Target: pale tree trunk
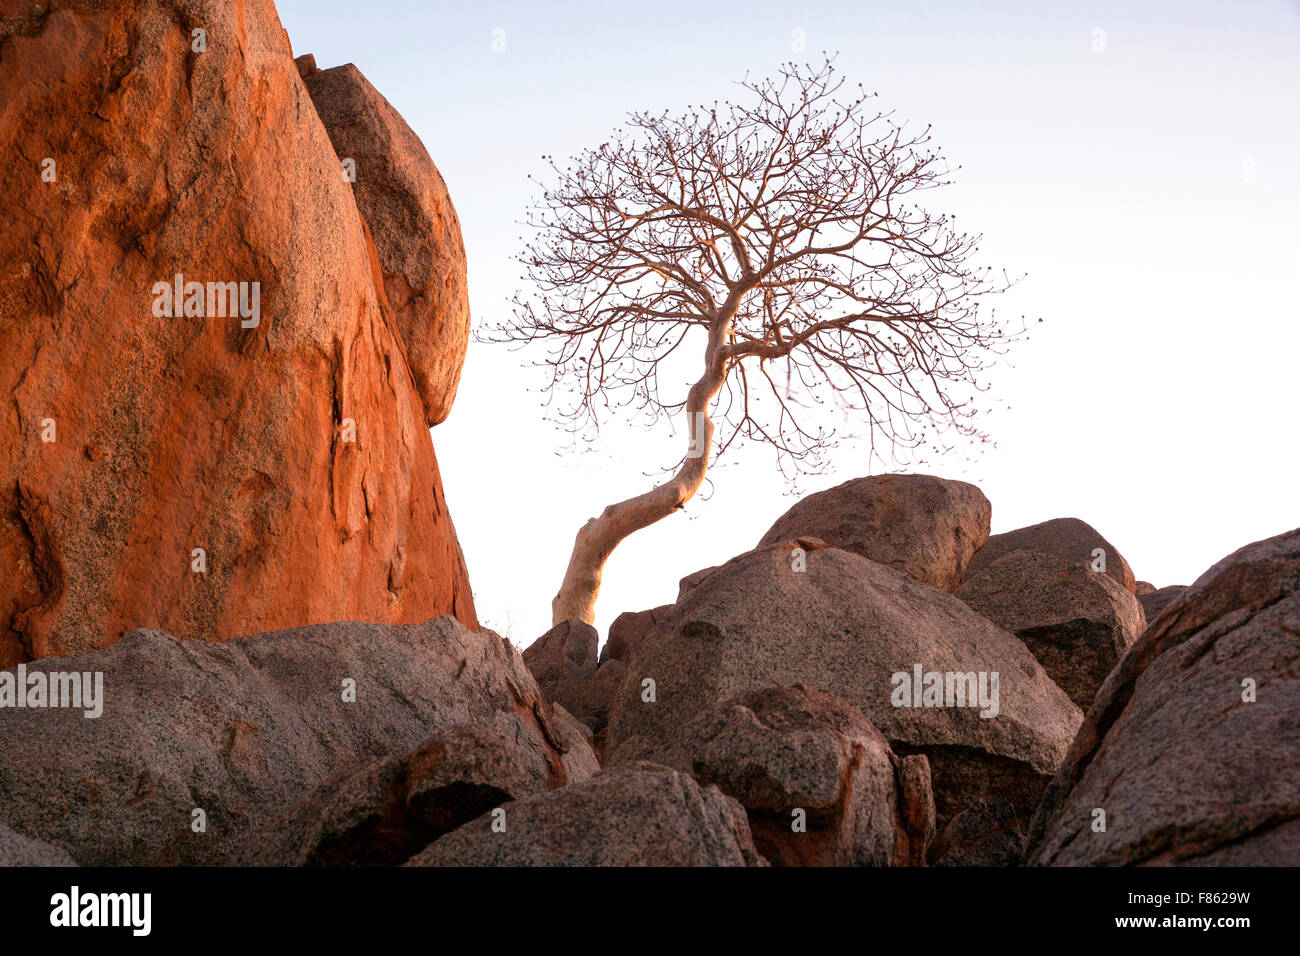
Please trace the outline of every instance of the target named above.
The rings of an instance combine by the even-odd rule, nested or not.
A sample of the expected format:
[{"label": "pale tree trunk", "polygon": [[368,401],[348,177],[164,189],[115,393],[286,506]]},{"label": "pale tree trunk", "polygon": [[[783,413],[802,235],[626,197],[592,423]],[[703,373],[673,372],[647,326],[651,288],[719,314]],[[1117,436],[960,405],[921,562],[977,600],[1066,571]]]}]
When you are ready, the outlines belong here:
[{"label": "pale tree trunk", "polygon": [[721,387],[727,372],[726,346],[731,314],[730,309],[712,322],[705,357],[705,372],[689,391],[686,406],[690,446],[680,469],[667,481],[643,494],[606,507],[599,516],[591,519],[579,530],[562,585],[552,603],[553,625],[572,618],[593,624],[604,565],[617,545],[631,534],[654,523],[671,514],[694,496],[702,484],[707,470],[714,429],[707,408]]}]

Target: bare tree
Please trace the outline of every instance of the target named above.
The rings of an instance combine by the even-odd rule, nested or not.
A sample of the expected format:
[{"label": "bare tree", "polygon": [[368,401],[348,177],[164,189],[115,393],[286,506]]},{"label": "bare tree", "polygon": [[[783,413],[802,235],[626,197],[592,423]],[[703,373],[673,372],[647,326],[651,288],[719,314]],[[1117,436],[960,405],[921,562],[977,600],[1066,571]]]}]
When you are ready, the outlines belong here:
[{"label": "bare tree", "polygon": [[[815,465],[833,441],[835,432],[805,427],[803,394],[819,405],[832,395],[867,426],[872,454],[881,440],[893,454],[957,435],[986,439],[973,423],[979,374],[1015,334],[979,308],[982,297],[1007,289],[1007,275],[968,264],[980,237],[957,232],[949,216],[932,216],[913,204],[914,194],[947,183],[951,168],[930,144],[929,127],[917,134],[868,105],[875,95],[849,91],[829,58],[819,69],[787,64],[773,79],[743,81],[744,101],[691,109],[682,115],[637,113],[609,140],[562,167],[546,156],[555,180],[530,210],[526,223],[538,230],[520,257],[530,289],[516,296],[513,318],[482,333],[486,341],[548,341],[551,396],[567,383],[576,401],[560,413],[573,427],[598,426],[601,410],[631,405],[651,416],[687,412],[689,445],[670,478],[643,494],[609,506],[579,530],[565,576],[552,607],[554,622],[575,618],[592,622],[604,564],[623,538],[671,514],[695,495],[705,478],[719,425],[718,455],[740,437],[770,443],[784,464]],[[702,369],[682,400],[660,399],[665,363],[690,337],[702,346]]]}]

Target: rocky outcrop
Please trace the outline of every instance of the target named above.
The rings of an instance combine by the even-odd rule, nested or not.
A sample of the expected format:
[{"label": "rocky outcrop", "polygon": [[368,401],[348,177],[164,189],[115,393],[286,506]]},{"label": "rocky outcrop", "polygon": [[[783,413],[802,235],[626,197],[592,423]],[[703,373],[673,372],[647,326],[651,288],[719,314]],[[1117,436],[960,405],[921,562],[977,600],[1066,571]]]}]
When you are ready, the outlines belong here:
[{"label": "rocky outcrop", "polygon": [[1021,639],[1053,680],[1085,711],[1090,705],[1105,678],[1146,627],[1141,603],[1108,575],[1092,571],[1088,567],[1047,552],[1015,551],[971,574],[954,593],[972,609]]},{"label": "rocky outcrop", "polygon": [[554,788],[594,773],[596,762],[576,721],[544,701],[517,651],[491,631],[471,631],[448,616],[417,625],[346,624],[316,625],[220,643],[182,642],[159,631],[138,631],[107,649],[27,665],[27,673],[102,672],[102,717],[87,719],[81,709],[0,709],[0,801],[12,826],[65,848],[83,865],[226,863],[245,839],[329,778],[357,772],[376,759],[413,750],[448,728],[469,723],[510,740],[530,778]]},{"label": "rocky outcrop", "polygon": [[[925,754],[931,763],[936,809],[941,824],[974,800],[1007,796],[1021,814],[1028,814],[1066,752],[1082,716],[1020,641],[952,597],[860,556],[834,548],[814,549],[795,562],[789,548],[769,547],[738,556],[700,581],[641,642],[615,697],[605,744],[609,766],[640,757],[678,766],[693,757],[690,724],[722,700],[767,687],[808,683],[856,707],[884,736],[897,755]],[[918,664],[924,672],[984,675],[990,697],[992,671],[1000,676],[997,716],[980,717],[980,706],[896,707],[902,674],[908,684]]]},{"label": "rocky outcrop", "polygon": [[761,539],[759,547],[803,536],[820,538],[829,546],[846,550],[890,567],[940,590],[951,592],[960,584],[971,558],[989,539],[991,505],[979,489],[967,483],[923,475],[902,474],[873,476],[854,479],[829,490],[807,496],[784,514]]},{"label": "rocky outcrop", "polygon": [[1033,820],[1029,861],[1039,865],[1300,865],[1300,686],[1294,667],[1300,653],[1300,533],[1299,529],[1243,548],[1214,566],[1160,614],[1105,682]]},{"label": "rocky outcrop", "polygon": [[47,843],[24,836],[0,823],[0,867],[49,867],[76,866],[75,862],[65,850]]},{"label": "rocky outcrop", "polygon": [[467,348],[470,320],[465,252],[459,222],[444,181],[418,136],[352,63],[321,71],[300,59],[300,73],[341,164],[345,164],[355,199],[373,238],[383,276],[383,287],[403,343],[405,357],[420,395],[428,425],[437,425],[448,417],[455,396]]},{"label": "rocky outcrop", "polygon": [[239,864],[283,866],[398,865],[415,855],[432,841],[497,806],[548,789],[547,774],[535,764],[531,766],[518,747],[504,736],[472,724],[453,726],[412,751],[377,760],[360,771],[326,781],[271,823],[250,836],[238,858]]},{"label": "rocky outcrop", "polygon": [[625,668],[623,661],[611,660],[599,664],[597,655],[598,633],[591,625],[579,620],[568,620],[557,625],[523,651],[523,659],[536,680],[546,700],[560,704],[598,736],[605,729],[612,697]]},{"label": "rocky outcrop", "polygon": [[15,160],[0,184],[0,397],[0,666],[103,646],[138,627],[159,627],[179,637],[222,640],[298,624],[338,620],[408,623],[447,613],[476,622],[467,575],[442,489],[421,395],[381,275],[380,262],[333,148],[306,91],[271,1],[170,0],[22,3],[0,21],[0,151]]},{"label": "rocky outcrop", "polygon": [[970,562],[967,573],[973,574],[1016,550],[1037,551],[1056,555],[1074,563],[1097,568],[1105,572],[1131,594],[1136,594],[1136,580],[1133,572],[1123,555],[1091,526],[1077,518],[1059,518],[1009,532],[991,536]]},{"label": "rocky outcrop", "polygon": [[764,864],[754,845],[742,806],[713,787],[700,787],[690,776],[652,763],[638,763],[615,770],[602,772],[591,780],[555,791],[514,801],[477,819],[434,842],[406,865],[414,866],[751,866]]},{"label": "rocky outcrop", "polygon": [[897,757],[881,734],[858,711],[830,695],[805,685],[748,692],[704,714],[686,733],[693,751],[689,769],[702,784],[712,784],[744,805],[758,851],[774,866],[921,866],[935,825],[929,766],[925,756]]}]

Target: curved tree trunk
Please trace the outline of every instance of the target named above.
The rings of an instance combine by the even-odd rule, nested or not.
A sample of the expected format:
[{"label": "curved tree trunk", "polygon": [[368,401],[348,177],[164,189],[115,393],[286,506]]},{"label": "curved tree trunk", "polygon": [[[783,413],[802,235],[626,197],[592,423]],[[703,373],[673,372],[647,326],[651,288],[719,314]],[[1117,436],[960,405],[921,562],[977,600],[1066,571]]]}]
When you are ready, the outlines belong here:
[{"label": "curved tree trunk", "polygon": [[573,618],[592,624],[604,566],[617,545],[631,534],[671,514],[694,496],[703,482],[708,466],[714,428],[707,409],[724,382],[727,369],[726,344],[730,318],[728,314],[711,322],[709,340],[705,355],[706,372],[689,390],[686,405],[690,444],[687,455],[674,477],[646,493],[606,507],[599,516],[588,520],[578,533],[562,585],[552,603],[553,625]]}]

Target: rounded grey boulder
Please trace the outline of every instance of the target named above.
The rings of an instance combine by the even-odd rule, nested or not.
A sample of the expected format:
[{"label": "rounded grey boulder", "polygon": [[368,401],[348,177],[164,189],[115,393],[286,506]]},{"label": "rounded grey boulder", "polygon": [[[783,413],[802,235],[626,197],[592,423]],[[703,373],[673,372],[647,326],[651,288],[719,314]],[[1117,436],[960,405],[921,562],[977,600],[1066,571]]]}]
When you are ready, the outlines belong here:
[{"label": "rounded grey boulder", "polygon": [[829,546],[842,549],[891,567],[940,590],[951,592],[961,583],[969,561],[988,539],[992,505],[975,485],[926,475],[893,474],[861,477],[802,499],[775,522],[758,544],[758,548],[803,537],[819,538]]},{"label": "rounded grey boulder", "polygon": [[[264,826],[329,778],[358,771],[373,760],[412,750],[445,728],[473,722],[510,740],[532,775],[552,787],[592,775],[598,765],[578,722],[544,700],[517,650],[491,630],[472,631],[449,616],[410,626],[354,623],[319,624],[216,643],[178,640],[160,631],[137,631],[107,648],[28,664],[27,671],[102,672],[103,716],[87,720],[82,710],[0,708],[0,803],[13,826],[67,848],[82,865],[196,865],[228,862],[244,835]],[[191,827],[197,809],[206,821],[201,833]]]},{"label": "rounded grey boulder", "polygon": [[971,574],[954,593],[971,608],[1024,641],[1044,669],[1081,709],[1086,711],[1106,677],[1145,628],[1144,611],[1138,600],[1108,575],[1048,552],[1015,551]]},{"label": "rounded grey boulder", "polygon": [[758,850],[774,865],[815,866],[902,866],[923,864],[935,824],[929,765],[924,756],[896,757],[882,735],[861,713],[835,697],[802,684],[791,687],[768,688],[743,694],[706,713],[687,731],[695,750],[689,768],[701,783],[714,784],[744,805]]},{"label": "rounded grey boulder", "polygon": [[755,848],[742,806],[715,787],[700,787],[690,776],[652,763],[638,763],[615,770],[605,771],[587,781],[508,803],[466,824],[438,840],[408,862],[408,866],[758,866],[766,864]]},{"label": "rounded grey boulder", "polygon": [[1136,579],[1130,566],[1121,553],[1093,527],[1078,518],[1059,518],[989,537],[987,542],[971,559],[967,574],[972,574],[1005,556],[1017,550],[1039,551],[1057,555],[1074,563],[1090,566],[1095,562],[1104,561],[1104,572],[1113,578],[1131,594],[1136,594]]}]

